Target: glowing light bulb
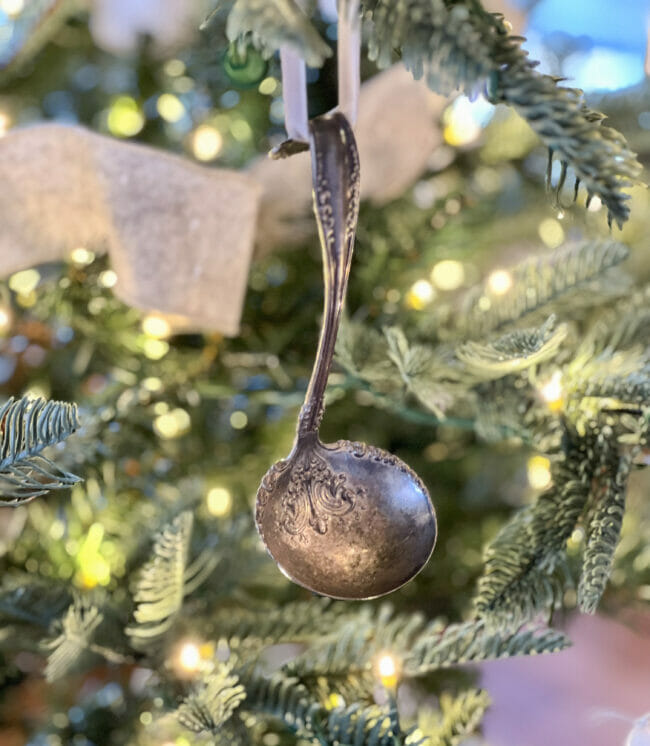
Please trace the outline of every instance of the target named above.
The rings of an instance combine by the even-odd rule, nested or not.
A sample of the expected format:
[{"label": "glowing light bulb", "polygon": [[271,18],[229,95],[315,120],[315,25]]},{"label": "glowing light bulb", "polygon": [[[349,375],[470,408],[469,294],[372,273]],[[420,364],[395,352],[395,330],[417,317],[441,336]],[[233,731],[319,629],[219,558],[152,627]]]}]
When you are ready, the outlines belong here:
[{"label": "glowing light bulb", "polygon": [[115,286],[118,279],[117,275],[114,271],[109,269],[101,272],[98,278],[98,281],[101,286],[107,288],[111,288]]},{"label": "glowing light bulb", "polygon": [[35,269],[29,269],[17,272],[10,277],[8,282],[10,289],[19,295],[28,295],[35,290],[40,280],[40,273]]},{"label": "glowing light bulb", "polygon": [[213,127],[204,123],[196,129],[192,137],[192,151],[194,155],[198,160],[207,162],[216,158],[220,152],[223,146],[223,139],[221,133]]},{"label": "glowing light bulb", "polygon": [[232,506],[232,495],[225,487],[214,487],[208,491],[206,500],[208,511],[213,515],[219,517],[225,516],[230,513]]},{"label": "glowing light bulb", "polygon": [[406,301],[409,306],[417,311],[422,309],[432,302],[435,296],[435,290],[429,281],[425,280],[418,280],[411,287],[406,297]]},{"label": "glowing light bulb", "polygon": [[175,123],[179,121],[184,117],[186,110],[184,105],[178,97],[169,93],[162,93],[159,97],[156,103],[156,107],[159,115],[166,121],[171,123]]},{"label": "glowing light bulb", "polygon": [[171,331],[171,327],[168,321],[160,315],[152,314],[145,317],[142,322],[142,328],[145,334],[155,339],[164,339],[170,336]]},{"label": "glowing light bulb", "polygon": [[153,424],[154,430],[161,439],[170,440],[186,434],[190,430],[191,424],[191,419],[188,413],[184,409],[177,408],[168,413],[162,414],[155,418]]},{"label": "glowing light bulb", "polygon": [[440,290],[455,290],[463,284],[465,277],[465,271],[462,263],[454,260],[444,260],[437,263],[433,268],[431,272],[431,280]]},{"label": "glowing light bulb", "polygon": [[240,410],[237,410],[231,414],[230,419],[230,424],[233,429],[241,430],[247,427],[248,421],[248,417],[246,413]]},{"label": "glowing light bulb", "polygon": [[600,197],[596,195],[591,200],[589,204],[588,210],[591,212],[598,212],[602,207],[602,201]]},{"label": "glowing light bulb", "polygon": [[0,307],[0,334],[4,334],[10,328],[12,320],[11,313],[9,309],[4,307]]},{"label": "glowing light bulb", "polygon": [[513,279],[511,274],[505,270],[496,270],[489,276],[487,284],[491,292],[496,295],[502,295],[508,292],[511,288],[513,284]]},{"label": "glowing light bulb", "polygon": [[24,7],[24,0],[1,0],[0,7],[8,16],[12,17],[16,17],[23,11]]},{"label": "glowing light bulb", "polygon": [[561,372],[556,370],[550,379],[539,388],[539,392],[541,396],[553,412],[559,412],[563,407],[563,390]]},{"label": "glowing light bulb", "polygon": [[529,483],[534,489],[544,489],[550,485],[552,478],[549,459],[545,457],[536,455],[529,459],[527,465],[527,475]]},{"label": "glowing light bulb", "polygon": [[7,113],[0,111],[0,137],[4,136],[7,132],[11,124],[11,118]]},{"label": "glowing light bulb", "polygon": [[542,220],[538,227],[538,232],[541,239],[549,248],[555,248],[561,244],[564,241],[565,235],[564,231],[560,223],[555,218],[547,218]]},{"label": "glowing light bulb", "polygon": [[377,669],[379,677],[383,685],[387,688],[394,688],[397,684],[399,679],[398,672],[398,663],[396,658],[390,653],[384,653],[379,658],[377,662]]},{"label": "glowing light bulb", "polygon": [[107,121],[107,125],[110,133],[118,137],[123,137],[127,138],[135,135],[141,130],[144,125],[145,120],[137,102],[131,96],[118,96],[113,102],[108,112]]},{"label": "glowing light bulb", "polygon": [[70,254],[70,259],[76,266],[85,266],[91,264],[95,258],[94,252],[82,247],[77,247]]},{"label": "glowing light bulb", "polygon": [[201,663],[201,652],[199,646],[193,642],[188,641],[182,644],[178,652],[177,660],[179,668],[186,673],[194,673],[199,670]]}]

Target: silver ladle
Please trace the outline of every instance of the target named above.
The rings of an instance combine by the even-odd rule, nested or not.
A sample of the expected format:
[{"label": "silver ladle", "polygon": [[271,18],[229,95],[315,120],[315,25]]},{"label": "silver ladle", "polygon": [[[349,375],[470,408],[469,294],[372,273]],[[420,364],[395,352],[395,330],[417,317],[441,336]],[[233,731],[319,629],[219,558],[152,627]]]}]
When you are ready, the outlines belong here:
[{"label": "silver ladle", "polygon": [[324,266],[325,308],[317,355],[304,404],[299,415],[296,438],[290,456],[272,466],[263,478],[256,500],[256,523],[263,542],[283,572],[295,582],[319,594],[341,599],[366,599],[384,595],[402,586],[420,571],[432,553],[437,533],[436,516],[426,488],[417,475],[397,457],[374,446],[342,440],[326,445],[319,440],[319,428],[324,410],[324,395],[332,360],[348,281],[359,209],[359,157],[352,129],[343,113],[335,112],[309,122],[314,208],[319,230]]}]

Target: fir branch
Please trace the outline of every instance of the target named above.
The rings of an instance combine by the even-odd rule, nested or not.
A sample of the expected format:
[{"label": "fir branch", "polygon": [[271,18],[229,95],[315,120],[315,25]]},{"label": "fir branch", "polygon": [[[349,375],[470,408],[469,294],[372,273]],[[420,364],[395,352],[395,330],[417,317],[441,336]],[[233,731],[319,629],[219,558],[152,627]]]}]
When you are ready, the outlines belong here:
[{"label": "fir branch", "polygon": [[[325,61],[332,53],[330,48],[319,35],[306,14],[295,0],[235,0],[227,19],[226,32],[229,39],[237,44],[243,54],[250,43],[262,52],[263,56],[267,58],[284,46],[290,47],[312,67],[321,67]],[[203,25],[204,29],[210,22],[212,16]]]},{"label": "fir branch", "polygon": [[461,345],[456,351],[456,356],[465,366],[472,376],[480,380],[490,380],[521,372],[533,366],[551,359],[557,352],[567,335],[568,329],[563,323],[554,329],[556,316],[552,315],[540,327],[514,331],[500,337],[495,341],[485,344],[469,341]]},{"label": "fir branch", "polygon": [[472,94],[484,85],[491,101],[510,104],[524,117],[552,154],[556,154],[562,162],[562,171],[557,191],[563,186],[568,164],[574,168],[577,184],[583,182],[590,198],[597,194],[608,209],[608,220],[615,220],[620,226],[630,214],[622,188],[639,179],[641,167],[620,133],[601,124],[605,116],[588,109],[579,90],[559,86],[560,79],[538,73],[521,46],[522,38],[509,35],[502,16],[485,11],[478,0],[366,0],[363,7],[372,23],[368,54],[382,67],[389,66],[396,48],[416,79],[424,76],[431,89],[445,95],[456,89]]},{"label": "fir branch", "polygon": [[311,601],[290,603],[281,606],[265,607],[255,611],[242,608],[225,608],[217,612],[211,624],[216,636],[228,639],[232,637],[242,638],[254,638],[262,643],[307,642],[321,638],[350,613],[349,605],[333,603],[328,599],[315,599]]},{"label": "fir branch", "polygon": [[462,311],[456,319],[457,331],[465,337],[473,338],[481,337],[509,323],[517,321],[526,315],[543,307],[571,291],[581,288],[627,258],[628,250],[625,245],[611,240],[598,240],[563,247],[552,254],[528,259],[510,270],[513,286],[503,295],[494,294],[487,283],[476,287],[468,293]]},{"label": "fir branch", "polygon": [[442,373],[450,373],[449,369],[435,355],[432,349],[419,345],[409,345],[404,333],[397,327],[384,328],[384,332],[387,342],[387,356],[394,364],[407,390],[415,395],[419,401],[440,419],[445,419],[444,410],[451,404],[453,399],[449,387],[439,379]]},{"label": "fir branch", "polygon": [[246,683],[247,698],[246,707],[279,718],[293,731],[299,735],[314,739],[321,744],[339,743],[348,746],[397,746],[401,739],[408,738],[408,734],[402,734],[396,721],[384,710],[376,706],[363,707],[359,705],[331,710],[311,698],[309,690],[294,677],[286,677],[281,673],[268,678],[253,676]]},{"label": "fir branch", "polygon": [[3,588],[0,592],[0,625],[5,626],[14,623],[22,625],[31,625],[45,630],[69,607],[71,600],[71,594],[68,588],[57,584],[47,583],[41,580],[35,580],[26,576],[22,578],[15,577],[4,581]]},{"label": "fir branch", "polygon": [[179,722],[188,729],[196,733],[209,733],[216,735],[223,727],[239,707],[246,696],[245,690],[238,678],[227,664],[221,663],[206,678],[182,703],[176,713]]},{"label": "fir branch", "polygon": [[134,598],[138,605],[134,612],[136,624],[126,629],[136,647],[147,647],[157,642],[169,630],[182,607],[184,598],[187,592],[186,584],[188,580],[187,567],[193,520],[193,514],[189,511],[184,511],[158,533],[154,545],[152,558],[142,569],[135,593]]},{"label": "fir branch", "polygon": [[486,710],[491,703],[489,696],[485,690],[468,690],[454,697],[444,693],[440,698],[440,711],[421,711],[418,720],[419,730],[423,732],[428,746],[457,746],[476,731]]},{"label": "fir branch", "polygon": [[45,673],[47,680],[51,682],[61,678],[77,665],[82,655],[90,649],[93,637],[95,632],[103,620],[103,615],[99,608],[86,599],[77,597],[67,610],[63,617],[55,626],[58,633],[55,637],[44,642],[43,646],[49,653]]},{"label": "fir branch", "polygon": [[540,496],[534,504],[519,511],[502,529],[486,549],[484,574],[479,580],[474,604],[478,617],[486,620],[491,628],[513,628],[532,618],[540,611],[551,607],[565,583],[560,574],[566,563],[566,544],[585,508],[591,489],[591,481],[595,468],[596,455],[585,443],[571,450],[565,461],[555,468],[552,487]]},{"label": "fir branch", "polygon": [[404,675],[413,677],[424,675],[436,670],[460,664],[507,657],[555,652],[565,648],[569,644],[564,635],[552,629],[522,628],[513,633],[495,631],[487,626],[482,618],[441,628],[435,624],[416,641],[404,660]]},{"label": "fir branch", "polygon": [[11,398],[0,408],[0,503],[6,505],[20,505],[46,493],[50,490],[66,488],[78,482],[80,478],[58,467],[41,453],[46,447],[62,441],[74,432],[79,425],[76,405],[37,398],[24,397],[18,400]]},{"label": "fir branch", "polygon": [[578,603],[583,612],[594,613],[597,607],[611,573],[614,554],[619,541],[624,514],[627,483],[635,451],[630,451],[618,459],[618,464],[609,480],[593,511],[586,529],[587,539],[583,557],[583,566],[578,589]]}]

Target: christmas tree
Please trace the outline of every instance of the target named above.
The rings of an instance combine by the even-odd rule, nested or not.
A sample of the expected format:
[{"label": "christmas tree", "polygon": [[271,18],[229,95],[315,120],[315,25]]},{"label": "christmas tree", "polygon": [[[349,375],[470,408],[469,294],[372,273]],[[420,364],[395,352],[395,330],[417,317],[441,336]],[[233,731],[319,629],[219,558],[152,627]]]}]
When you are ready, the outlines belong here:
[{"label": "christmas tree", "polygon": [[[177,3],[154,15],[143,7],[98,2],[84,9],[62,0],[34,3],[4,0],[0,44],[0,213],[2,217],[0,307],[0,661],[2,742],[39,744],[420,744],[430,746],[470,743],[490,702],[473,662],[562,651],[571,644],[562,624],[569,614],[637,608],[648,599],[650,515],[642,478],[650,433],[650,287],[647,256],[648,202],[640,165],[649,151],[646,83],[590,101],[556,76],[539,73],[506,19],[471,0],[342,0],[337,8],[289,0],[240,0],[192,5]],[[290,452],[318,340],[324,280],[303,142],[286,143],[280,52],[306,61],[310,118],[337,105],[336,48],[342,66],[342,18],[362,30],[361,92],[356,130],[361,162],[361,205],[348,296],[329,384],[321,440],[369,443],[396,455],[420,476],[436,507],[439,536],[431,561],[413,580],[387,598],[351,603],[319,597],[284,578],[259,539],[254,518],[256,492],[267,469]]]}]

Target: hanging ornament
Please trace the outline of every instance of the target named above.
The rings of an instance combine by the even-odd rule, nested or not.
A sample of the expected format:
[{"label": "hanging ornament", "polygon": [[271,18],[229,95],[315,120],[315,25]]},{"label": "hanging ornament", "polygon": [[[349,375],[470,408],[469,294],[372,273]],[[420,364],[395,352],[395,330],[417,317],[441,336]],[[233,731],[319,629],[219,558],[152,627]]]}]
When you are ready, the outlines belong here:
[{"label": "hanging ornament", "polygon": [[352,129],[344,115],[339,112],[312,120],[310,143],[313,172],[314,203],[324,263],[325,309],[317,356],[305,400],[299,417],[295,444],[288,458],[273,465],[265,476],[257,493],[256,518],[258,529],[267,549],[287,576],[316,593],[342,599],[364,599],[384,595],[403,585],[422,569],[434,548],[437,531],[434,509],[424,484],[408,466],[390,453],[365,444],[341,440],[326,445],[319,440],[319,428],[324,410],[324,397],[349,276],[359,205],[359,158]]},{"label": "hanging ornament", "polygon": [[239,88],[244,89],[254,87],[265,77],[268,68],[268,64],[259,51],[250,45],[243,49],[238,43],[232,42],[229,47],[224,59],[224,68],[230,80]]}]

